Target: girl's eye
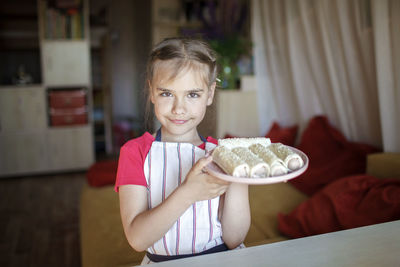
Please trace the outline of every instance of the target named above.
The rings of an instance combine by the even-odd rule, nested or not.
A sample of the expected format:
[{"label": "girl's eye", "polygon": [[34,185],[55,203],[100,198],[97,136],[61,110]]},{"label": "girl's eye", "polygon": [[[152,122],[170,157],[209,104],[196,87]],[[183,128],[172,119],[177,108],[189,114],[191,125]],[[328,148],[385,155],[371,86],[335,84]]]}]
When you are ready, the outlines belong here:
[{"label": "girl's eye", "polygon": [[191,94],[190,92],[188,96],[191,98],[198,98],[200,95],[197,93],[192,92]]},{"label": "girl's eye", "polygon": [[169,92],[162,92],[160,95],[164,97],[169,97],[173,95]]}]

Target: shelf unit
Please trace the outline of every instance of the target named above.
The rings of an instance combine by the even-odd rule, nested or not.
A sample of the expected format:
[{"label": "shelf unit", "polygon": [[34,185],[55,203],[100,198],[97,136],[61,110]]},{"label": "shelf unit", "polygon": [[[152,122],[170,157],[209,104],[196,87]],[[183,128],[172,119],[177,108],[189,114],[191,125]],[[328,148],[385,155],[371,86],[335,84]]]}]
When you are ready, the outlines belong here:
[{"label": "shelf unit", "polygon": [[[85,105],[78,107],[65,107],[68,115],[64,118],[67,122],[60,125],[53,125],[49,118],[48,123],[49,144],[52,149],[50,153],[52,161],[50,165],[55,166],[60,169],[84,169],[90,166],[94,161],[94,150],[92,108],[92,89],[90,67],[89,13],[88,0],[62,1],[56,1],[38,0],[39,35],[43,78],[43,84],[48,99],[51,92],[67,93],[73,90],[80,90],[85,93]],[[69,121],[70,116],[82,108],[85,108],[86,123]],[[47,101],[47,117],[52,117],[50,102]],[[60,6],[53,6],[49,3],[55,4]]]},{"label": "shelf unit", "polygon": [[[47,0],[38,0],[37,7],[38,12],[39,44],[41,59],[42,84],[30,86],[4,86],[0,88],[0,177],[17,176],[31,174],[79,170],[87,169],[94,161],[93,121],[92,116],[92,87],[90,75],[90,54],[88,16],[88,0],[74,1],[51,1],[51,3],[78,3],[78,6],[72,6],[59,9],[61,13],[74,8],[81,16],[81,26],[80,35],[72,35],[52,36],[45,31],[54,26],[49,24],[59,20],[49,20],[47,10],[52,8]],[[82,123],[67,123],[71,120],[66,118],[64,123],[58,124],[52,123],[53,108],[49,99],[52,92],[68,92],[81,89],[86,93],[84,105],[86,120]],[[74,112],[73,107],[66,105],[62,111]]]}]

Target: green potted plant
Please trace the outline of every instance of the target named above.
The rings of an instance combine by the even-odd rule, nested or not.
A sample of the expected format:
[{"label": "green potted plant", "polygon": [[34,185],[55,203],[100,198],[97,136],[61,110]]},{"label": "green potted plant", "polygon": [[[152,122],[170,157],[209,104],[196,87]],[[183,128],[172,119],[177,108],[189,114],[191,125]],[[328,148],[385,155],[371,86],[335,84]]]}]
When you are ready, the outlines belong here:
[{"label": "green potted plant", "polygon": [[205,1],[194,1],[189,6],[191,10],[197,14],[197,18],[202,22],[202,29],[183,29],[182,32],[185,35],[199,35],[208,40],[213,49],[218,53],[218,61],[220,65],[220,74],[219,78],[221,82],[218,86],[223,89],[237,89],[240,77],[238,65],[238,60],[243,56],[251,54],[251,42],[248,36],[247,23],[249,0],[209,0]]},{"label": "green potted plant", "polygon": [[210,41],[210,44],[214,50],[218,53],[219,61],[221,70],[220,71],[220,77],[221,83],[220,87],[224,89],[237,89],[240,76],[238,65],[238,61],[240,57],[249,53],[251,45],[250,41],[246,40],[246,39],[239,36],[231,36],[221,39],[215,39]]}]

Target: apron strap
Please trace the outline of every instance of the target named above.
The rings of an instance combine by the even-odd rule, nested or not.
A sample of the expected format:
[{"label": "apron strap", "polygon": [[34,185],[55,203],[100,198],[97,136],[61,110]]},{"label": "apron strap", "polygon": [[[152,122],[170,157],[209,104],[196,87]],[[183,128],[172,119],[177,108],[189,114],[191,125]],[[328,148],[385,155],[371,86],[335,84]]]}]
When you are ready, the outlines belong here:
[{"label": "apron strap", "polygon": [[159,128],[156,134],[156,138],[155,141],[161,142],[161,128]]},{"label": "apron strap", "polygon": [[206,138],[205,138],[201,135],[199,134],[200,139],[205,143],[207,142]]},{"label": "apron strap", "polygon": [[[157,131],[155,141],[161,142],[161,129],[160,127]],[[204,137],[199,134],[199,136],[203,143],[204,141],[204,143],[208,141],[204,138]]]}]

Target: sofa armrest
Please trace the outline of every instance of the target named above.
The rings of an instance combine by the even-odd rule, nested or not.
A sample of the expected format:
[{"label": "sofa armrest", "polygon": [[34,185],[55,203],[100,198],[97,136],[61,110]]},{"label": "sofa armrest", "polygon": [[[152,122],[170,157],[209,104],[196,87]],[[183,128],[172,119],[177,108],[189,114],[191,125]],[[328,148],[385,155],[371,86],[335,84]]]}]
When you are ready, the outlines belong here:
[{"label": "sofa armrest", "polygon": [[400,178],[400,153],[375,153],[373,154],[369,154],[367,158],[367,174],[380,178]]},{"label": "sofa armrest", "polygon": [[114,192],[113,186],[95,187],[91,187],[86,184],[82,190],[80,208],[80,223],[81,253],[82,267],[100,267],[136,265],[140,265],[145,252],[139,253],[133,250],[127,241],[124,233],[120,216],[119,203],[118,194]]},{"label": "sofa armrest", "polygon": [[284,240],[278,229],[278,222],[277,217],[278,213],[288,213],[298,206],[301,203],[308,198],[308,197],[289,183],[279,183],[277,184],[249,186],[249,193],[251,213],[251,226],[248,234],[245,240],[245,245],[250,246],[254,244],[269,242]]}]

